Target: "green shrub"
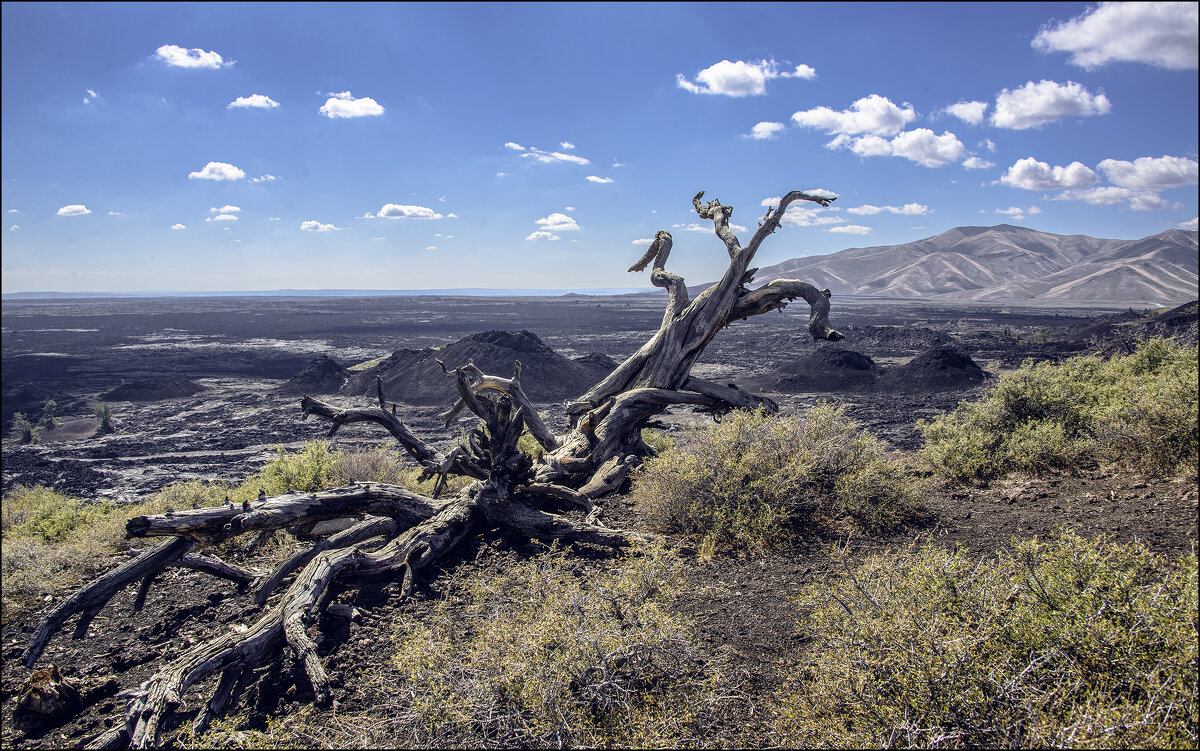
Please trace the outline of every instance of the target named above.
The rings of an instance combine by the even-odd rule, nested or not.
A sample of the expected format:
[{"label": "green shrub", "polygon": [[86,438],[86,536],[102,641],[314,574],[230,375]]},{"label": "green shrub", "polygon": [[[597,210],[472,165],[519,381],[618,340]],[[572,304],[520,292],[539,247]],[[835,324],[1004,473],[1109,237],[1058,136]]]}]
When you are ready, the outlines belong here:
[{"label": "green shrub", "polygon": [[13,413],[12,426],[13,435],[23,444],[36,443],[40,438],[41,426],[32,422],[21,412]]},{"label": "green shrub", "polygon": [[717,739],[704,731],[718,720],[736,694],[717,662],[704,660],[691,635],[691,627],[667,607],[682,585],[680,559],[665,548],[649,547],[605,568],[585,572],[563,554],[556,552],[509,565],[504,573],[485,577],[458,577],[448,598],[438,604],[431,617],[402,625],[393,662],[404,678],[394,692],[406,698],[407,707],[392,710],[405,746],[470,747],[678,746]]},{"label": "green shrub", "polygon": [[702,554],[745,547],[770,548],[787,543],[796,523],[847,516],[871,530],[893,526],[913,511],[917,489],[895,453],[888,451],[882,441],[845,415],[845,408],[822,404],[801,415],[770,416],[762,412],[735,411],[716,424],[682,432],[672,446],[649,460],[634,476],[630,495],[654,530],[698,540]]},{"label": "green shrub", "polygon": [[1162,338],[1144,341],[1134,353],[1105,360],[1095,355],[1073,357],[1059,363],[1028,363],[1004,376],[978,400],[961,403],[956,411],[916,424],[925,441],[919,457],[932,472],[950,481],[962,483],[1000,478],[1013,471],[1039,475],[1048,471],[1066,471],[1102,460],[1148,472],[1165,473],[1195,469],[1198,452],[1197,405],[1197,350]]},{"label": "green shrub", "polygon": [[109,433],[113,431],[114,427],[112,423],[112,408],[106,403],[101,403],[93,406],[93,413],[95,417],[99,422],[98,429],[100,433]]},{"label": "green shrub", "polygon": [[1068,532],[1049,540],[1014,543],[1013,552],[978,561],[934,547],[873,555],[838,579],[808,585],[797,598],[809,612],[799,626],[815,639],[811,662],[794,675],[778,707],[778,742],[785,746],[884,747],[1197,747],[1197,554],[1169,563],[1139,544],[1121,545],[1102,540],[1086,540]]}]

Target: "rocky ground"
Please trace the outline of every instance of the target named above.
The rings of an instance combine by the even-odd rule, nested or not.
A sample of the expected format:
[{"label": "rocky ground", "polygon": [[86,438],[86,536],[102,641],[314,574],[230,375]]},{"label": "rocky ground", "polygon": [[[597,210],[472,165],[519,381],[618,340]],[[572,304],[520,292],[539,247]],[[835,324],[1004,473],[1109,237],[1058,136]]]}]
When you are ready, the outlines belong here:
[{"label": "rocky ground", "polygon": [[[321,354],[343,369],[365,362],[390,381],[388,399],[409,404],[401,415],[424,439],[454,440],[436,416],[446,406],[402,391],[431,346],[453,355],[460,340],[488,331],[528,332],[533,337],[490,337],[488,344],[511,342],[513,359],[540,357],[558,380],[630,355],[657,327],[662,300],[647,297],[502,300],[455,298],[125,300],[3,303],[3,409],[6,433],[14,411],[36,416],[45,400],[54,398],[65,421],[34,446],[3,441],[3,488],[41,483],[78,496],[137,499],[184,478],[239,480],[259,469],[279,445],[292,448],[325,435],[326,423],[300,420],[297,389],[309,385],[331,403],[369,405],[362,370],[313,370],[311,385],[299,378]],[[1195,339],[1196,308],[1151,317],[1129,310],[950,309],[834,300],[831,322],[848,336],[844,342],[814,344],[806,334],[804,305],[736,324],[718,335],[692,374],[699,378],[737,383],[772,398],[787,412],[827,400],[845,404],[850,415],[903,451],[920,445],[914,424],[977,394],[994,374],[1028,359],[1057,359],[1087,350],[1120,349],[1157,329]],[[259,612],[235,585],[179,569],[167,586],[155,586],[141,612],[132,613],[133,591],[118,594],[80,641],[56,635],[42,659],[82,682],[85,708],[76,718],[24,732],[11,723],[15,697],[29,674],[17,661],[41,613],[2,626],[1,715],[6,747],[72,747],[121,720],[121,691],[136,687],[161,663],[195,641],[246,623]],[[1019,538],[1063,528],[1143,541],[1162,553],[1184,553],[1196,540],[1197,496],[1194,480],[1151,479],[1097,470],[1079,476],[1003,482],[984,488],[930,491],[925,518],[886,539],[850,538],[851,549],[863,552],[924,541],[988,554]],[[694,619],[706,647],[731,652],[748,677],[752,698],[766,697],[804,652],[791,592],[830,571],[829,546],[846,541],[832,536],[799,540],[793,549],[766,555],[729,556],[694,564],[681,609]],[[389,649],[393,623],[420,615],[441,593],[444,577],[436,576],[409,602],[385,584],[356,594],[362,618],[338,625],[327,663],[337,682],[338,712],[366,710],[385,699],[390,667],[378,657]],[[241,715],[254,725],[307,699],[302,675],[268,675],[245,696]],[[487,571],[534,550],[524,541],[479,536],[440,563],[443,570]],[[603,501],[605,523],[639,530],[638,511],[619,496]],[[350,426],[338,434],[339,445],[376,445],[388,438],[372,426]],[[116,433],[97,435],[91,405],[102,401],[111,405]],[[173,723],[192,718],[212,685],[196,688]],[[552,429],[565,427],[555,400],[541,403]],[[740,718],[769,742],[761,715]],[[681,410],[666,421],[675,426],[698,418]],[[493,368],[505,367],[504,354],[489,351]],[[418,353],[385,364],[398,349]]]}]

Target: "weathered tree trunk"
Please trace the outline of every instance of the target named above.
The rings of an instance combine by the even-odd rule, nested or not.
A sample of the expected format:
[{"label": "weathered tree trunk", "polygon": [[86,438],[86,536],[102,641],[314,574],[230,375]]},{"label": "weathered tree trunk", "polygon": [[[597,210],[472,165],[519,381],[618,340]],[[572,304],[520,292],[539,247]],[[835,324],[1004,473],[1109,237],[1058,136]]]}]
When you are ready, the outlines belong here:
[{"label": "weathered tree trunk", "polygon": [[[671,406],[684,405],[718,414],[736,408],[778,409],[774,403],[731,384],[709,383],[690,377],[692,366],[716,334],[731,322],[781,308],[799,296],[812,307],[808,330],[814,339],[839,340],[843,336],[828,325],[829,293],[804,282],[780,280],[752,292],[746,288],[756,270],[748,268],[761,243],[778,228],[786,206],[799,199],[827,205],[832,199],[793,191],[765,215],[749,244],[742,246],[728,226],[732,208],[694,196],[693,204],[700,216],[711,220],[731,259],[723,278],[690,301],[684,279],[664,268],[673,243],[670,233],[659,231],[647,252],[629,271],[641,271],[652,262],[651,283],[668,291],[661,328],[633,355],[581,397],[565,406],[571,429],[558,437],[545,426],[520,385],[520,362],[511,378],[485,374],[470,363],[445,373],[455,379],[460,401],[443,415],[448,427],[465,409],[483,421],[462,444],[445,453],[424,442],[405,426],[379,386],[376,409],[343,409],[304,395],[302,416],[315,415],[330,422],[330,437],[347,424],[371,421],[387,430],[422,469],[422,478],[438,478],[432,498],[392,485],[365,483],[314,493],[290,493],[241,504],[133,518],[127,524],[128,537],[170,537],[88,585],[45,616],[22,658],[32,668],[55,633],[77,612],[80,616],[75,636],[80,638],[93,618],[124,586],[141,581],[134,608],[140,608],[154,579],[165,567],[180,566],[250,585],[257,605],[275,603],[242,634],[228,633],[192,648],[162,667],[136,691],[129,692],[124,725],[93,740],[94,747],[156,747],[164,724],[191,685],[219,672],[216,690],[195,721],[199,730],[232,708],[258,668],[277,660],[288,648],[312,685],[316,705],[325,707],[331,699],[329,681],[310,632],[337,593],[358,586],[365,578],[399,578],[403,596],[410,595],[421,572],[472,533],[499,527],[533,539],[583,543],[618,548],[652,540],[653,536],[603,526],[593,501],[618,490],[631,469],[651,451],[641,440],[641,427]],[[274,530],[311,530],[318,521],[351,516],[361,519],[355,526],[319,540],[262,575],[193,551],[248,532],[267,534]],[[447,501],[437,499],[451,474],[476,480]],[[545,450],[536,462],[516,448],[526,429]],[[586,515],[582,520],[538,508],[546,503],[568,506]]]}]

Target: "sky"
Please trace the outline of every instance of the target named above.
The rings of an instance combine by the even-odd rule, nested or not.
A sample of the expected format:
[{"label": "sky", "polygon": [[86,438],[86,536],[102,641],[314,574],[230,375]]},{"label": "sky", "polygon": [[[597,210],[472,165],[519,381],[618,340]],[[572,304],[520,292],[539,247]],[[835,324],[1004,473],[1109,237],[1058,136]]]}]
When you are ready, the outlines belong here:
[{"label": "sky", "polygon": [[482,3],[162,3],[4,3],[2,7],[2,292],[505,288],[544,289],[650,288],[647,275],[626,273],[659,229],[673,233],[670,268],[692,284],[718,279],[728,260],[725,248],[691,206],[700,190],[732,207],[735,234],[746,243],[771,202],[792,189],[838,197],[828,209],[800,201],[755,257],[758,266],[850,248],[907,243],[960,226],[1018,225],[1053,233],[1133,240],[1174,228],[1197,229],[1197,3]]}]

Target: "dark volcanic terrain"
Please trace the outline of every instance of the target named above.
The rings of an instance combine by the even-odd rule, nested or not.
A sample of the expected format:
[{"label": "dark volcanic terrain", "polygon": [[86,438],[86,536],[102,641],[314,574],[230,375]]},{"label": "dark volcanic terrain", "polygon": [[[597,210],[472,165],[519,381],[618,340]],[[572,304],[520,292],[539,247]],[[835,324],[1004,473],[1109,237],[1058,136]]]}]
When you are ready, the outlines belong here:
[{"label": "dark volcanic terrain", "polygon": [[[606,298],[262,298],[114,299],[4,302],[2,378],[5,436],[17,411],[36,418],[47,399],[54,399],[65,422],[34,445],[3,444],[3,490],[37,483],[83,497],[140,498],[184,478],[239,480],[261,468],[278,446],[295,447],[326,436],[327,422],[300,419],[300,394],[311,393],[338,405],[373,405],[375,376],[383,377],[387,400],[402,403],[401,416],[419,435],[443,446],[455,440],[461,426],[442,427],[436,415],[450,405],[448,384],[433,358],[452,366],[472,360],[486,371],[509,377],[513,360],[522,361],[522,380],[555,431],[566,427],[559,407],[637,349],[659,327],[663,296],[638,295]],[[1196,344],[1196,304],[1155,315],[1133,309],[898,303],[835,296],[830,321],[847,336],[843,343],[813,342],[806,332],[808,308],[799,300],[785,311],[739,322],[719,333],[692,372],[699,378],[737,384],[775,399],[786,412],[827,400],[845,404],[850,415],[900,450],[919,446],[915,424],[978,394],[995,375],[1028,359],[1055,360],[1086,351],[1127,351],[1148,334],[1175,335]],[[1096,471],[1076,477],[997,483],[990,487],[931,493],[927,523],[889,539],[856,542],[862,552],[924,539],[989,554],[1015,536],[1047,534],[1063,526],[1143,540],[1162,552],[1181,553],[1196,539],[1195,481],[1153,480]],[[73,747],[119,720],[123,703],[113,695],[136,686],[184,643],[211,636],[255,616],[233,584],[179,570],[170,586],[155,587],[141,613],[130,612],[135,592],[123,592],[98,616],[96,632],[74,642],[68,630],[54,638],[45,657],[92,687],[94,702],[74,720],[24,736],[5,737],[6,747]],[[794,633],[796,613],[787,593],[829,571],[828,540],[812,538],[782,553],[735,556],[694,564],[689,591],[679,606],[698,626],[700,640],[711,649],[730,649],[750,677],[751,696],[766,697],[805,647]],[[373,681],[338,688],[341,711],[366,711],[382,700],[390,669],[385,660],[395,619],[418,618],[444,590],[437,580],[411,600],[402,602],[394,588],[358,594],[364,620],[351,626],[327,659],[332,674],[369,670]],[[41,612],[3,626],[3,726],[8,733],[15,693],[28,674],[16,660]],[[472,539],[440,565],[476,573],[501,568],[506,557],[533,551],[523,541]],[[257,723],[302,699],[292,677],[264,683],[250,712]],[[339,446],[393,445],[376,426],[351,425],[335,438]],[[640,529],[638,512],[618,496],[602,502],[606,524]],[[96,435],[92,407],[101,401],[111,405],[115,433]],[[703,418],[679,408],[667,418],[668,427]],[[766,731],[762,713],[743,720],[751,732]],[[195,715],[194,707],[177,715],[182,722]]]}]

